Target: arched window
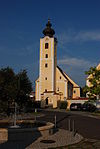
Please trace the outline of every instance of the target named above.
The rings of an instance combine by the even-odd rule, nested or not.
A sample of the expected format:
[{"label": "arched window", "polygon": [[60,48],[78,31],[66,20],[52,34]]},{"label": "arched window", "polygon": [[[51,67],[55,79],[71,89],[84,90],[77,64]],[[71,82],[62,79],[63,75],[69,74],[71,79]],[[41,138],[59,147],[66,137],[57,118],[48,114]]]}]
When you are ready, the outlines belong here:
[{"label": "arched window", "polygon": [[47,77],[45,77],[45,80],[47,80]]},{"label": "arched window", "polygon": [[45,67],[48,67],[48,64],[46,62]]},{"label": "arched window", "polygon": [[48,43],[45,43],[45,49],[48,49],[49,45]]},{"label": "arched window", "polygon": [[45,89],[45,92],[47,92],[47,89]]},{"label": "arched window", "polygon": [[75,89],[74,91],[74,95],[76,93]]},{"label": "arched window", "polygon": [[47,55],[46,53],[45,58],[48,58],[48,54]]}]

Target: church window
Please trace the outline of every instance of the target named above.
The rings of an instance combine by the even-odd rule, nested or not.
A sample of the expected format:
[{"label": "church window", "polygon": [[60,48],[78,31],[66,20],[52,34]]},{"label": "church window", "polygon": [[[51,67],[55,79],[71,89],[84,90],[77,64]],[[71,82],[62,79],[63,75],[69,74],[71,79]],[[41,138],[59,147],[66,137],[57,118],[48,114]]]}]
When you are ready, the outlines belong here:
[{"label": "church window", "polygon": [[47,80],[47,77],[45,77],[45,80]]},{"label": "church window", "polygon": [[47,89],[45,89],[45,92],[47,92]]},{"label": "church window", "polygon": [[46,53],[45,58],[48,58],[48,54],[47,55]]},{"label": "church window", "polygon": [[48,64],[46,62],[45,67],[48,67]]},{"label": "church window", "polygon": [[57,90],[58,92],[59,90],[59,86]]},{"label": "church window", "polygon": [[61,80],[61,75],[60,78]]},{"label": "church window", "polygon": [[45,43],[45,49],[48,49],[49,45],[48,43]]},{"label": "church window", "polygon": [[75,89],[74,92],[75,93],[76,93]]}]

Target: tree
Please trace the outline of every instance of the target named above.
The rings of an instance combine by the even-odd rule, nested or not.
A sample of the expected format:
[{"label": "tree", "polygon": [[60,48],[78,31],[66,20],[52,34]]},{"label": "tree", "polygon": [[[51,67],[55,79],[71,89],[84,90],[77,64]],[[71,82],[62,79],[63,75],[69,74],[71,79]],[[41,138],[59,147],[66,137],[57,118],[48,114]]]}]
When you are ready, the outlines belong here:
[{"label": "tree", "polygon": [[25,103],[26,102],[27,102],[29,98],[28,99],[29,95],[28,97],[29,94],[32,90],[32,85],[27,75],[26,69],[22,71],[17,74],[15,74],[12,68],[8,67],[6,68],[4,68],[0,69],[0,107],[1,105],[0,110],[3,109],[3,111],[7,111],[7,109],[9,106],[9,104],[16,102],[20,105],[24,105]]},{"label": "tree", "polygon": [[8,68],[2,68],[0,71],[0,105],[3,109],[4,110],[6,111],[10,101],[11,103],[15,98],[17,94],[16,78],[15,74],[12,68],[6,67]]},{"label": "tree", "polygon": [[99,70],[95,67],[91,67],[88,72],[87,70],[86,72],[84,73],[88,75],[89,86],[88,84],[84,89],[84,91],[88,92],[89,96],[94,97],[95,97],[99,96],[100,98],[100,70]]},{"label": "tree", "polygon": [[18,73],[16,77],[17,77],[17,88],[18,92],[17,93],[17,97],[16,102],[17,102],[22,106],[23,105],[28,101],[30,92],[32,91],[32,84],[27,75],[27,74],[26,70],[22,70],[22,71]]}]

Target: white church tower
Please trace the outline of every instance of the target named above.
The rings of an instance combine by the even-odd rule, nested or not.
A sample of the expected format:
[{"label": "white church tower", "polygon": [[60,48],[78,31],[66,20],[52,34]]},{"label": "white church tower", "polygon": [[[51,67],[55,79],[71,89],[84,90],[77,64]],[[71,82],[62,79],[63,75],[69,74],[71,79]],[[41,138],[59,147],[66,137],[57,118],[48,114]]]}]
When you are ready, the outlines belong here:
[{"label": "white church tower", "polygon": [[57,57],[57,40],[54,36],[55,32],[51,27],[52,26],[50,22],[50,21],[49,19],[47,25],[46,23],[46,27],[43,31],[44,37],[40,39],[40,58],[39,75],[39,79],[37,81],[37,91],[39,92],[36,92],[36,98],[40,100],[41,100],[41,94],[46,93],[54,93],[56,90],[56,73]]}]

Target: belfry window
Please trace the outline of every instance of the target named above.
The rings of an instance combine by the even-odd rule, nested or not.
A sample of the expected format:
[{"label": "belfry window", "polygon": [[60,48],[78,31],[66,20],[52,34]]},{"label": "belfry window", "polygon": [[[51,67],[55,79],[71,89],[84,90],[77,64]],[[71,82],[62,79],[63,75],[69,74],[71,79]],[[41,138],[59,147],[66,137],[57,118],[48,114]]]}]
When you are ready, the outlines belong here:
[{"label": "belfry window", "polygon": [[48,54],[47,55],[46,53],[45,58],[48,58]]},{"label": "belfry window", "polygon": [[45,67],[48,67],[48,64],[46,62]]},{"label": "belfry window", "polygon": [[47,77],[45,77],[45,80],[47,80]]},{"label": "belfry window", "polygon": [[45,92],[47,92],[47,89],[45,89]]},{"label": "belfry window", "polygon": [[48,43],[45,43],[45,49],[48,49],[49,45]]}]

